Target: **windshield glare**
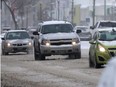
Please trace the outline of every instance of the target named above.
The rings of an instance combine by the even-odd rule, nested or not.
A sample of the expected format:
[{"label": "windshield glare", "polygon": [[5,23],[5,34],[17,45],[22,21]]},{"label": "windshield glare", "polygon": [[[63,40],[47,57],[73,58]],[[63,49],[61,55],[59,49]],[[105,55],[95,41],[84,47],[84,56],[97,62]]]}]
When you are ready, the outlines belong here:
[{"label": "windshield glare", "polygon": [[9,32],[6,36],[7,41],[8,40],[19,39],[29,39],[30,38],[27,32]]},{"label": "windshield glare", "polygon": [[116,22],[101,22],[99,26],[99,28],[106,27],[116,27]]},{"label": "windshield glare", "polygon": [[102,32],[100,32],[100,35],[99,40],[104,41],[109,41],[116,40],[116,32],[110,31],[112,32],[106,31]]},{"label": "windshield glare", "polygon": [[55,33],[60,33],[58,32],[62,33],[66,33],[73,32],[73,27],[69,24],[57,24],[55,25],[44,25],[42,28],[41,32],[42,34]]}]

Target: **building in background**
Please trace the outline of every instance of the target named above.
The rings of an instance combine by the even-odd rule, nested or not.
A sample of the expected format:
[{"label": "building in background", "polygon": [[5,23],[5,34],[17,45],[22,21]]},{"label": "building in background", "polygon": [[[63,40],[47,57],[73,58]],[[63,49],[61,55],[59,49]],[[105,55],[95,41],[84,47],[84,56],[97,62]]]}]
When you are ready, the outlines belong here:
[{"label": "building in background", "polygon": [[[88,25],[88,26],[92,25],[92,5],[84,7],[81,6],[83,5],[77,4],[74,3],[73,9],[72,6],[73,5],[72,2],[74,0],[34,0],[37,2],[26,5],[20,9],[14,11],[15,17],[17,22],[20,28],[21,27],[27,27],[25,28],[32,27],[37,27],[38,23],[43,21],[54,20],[65,20],[71,22],[73,21],[74,24],[75,25]],[[14,27],[14,23],[13,22],[12,17],[7,7],[2,2],[2,17],[1,22],[2,26],[10,26],[12,28]],[[116,4],[114,3],[110,4],[112,5],[106,5],[106,20],[116,20]],[[95,18],[95,22],[100,20],[104,20],[104,5],[96,5]],[[73,15],[73,20],[72,19],[72,13]]]},{"label": "building in background", "polygon": [[75,4],[74,9],[73,13],[74,11],[73,15],[74,13],[73,18],[73,24],[76,25],[80,25],[81,19],[81,5],[76,5]]}]

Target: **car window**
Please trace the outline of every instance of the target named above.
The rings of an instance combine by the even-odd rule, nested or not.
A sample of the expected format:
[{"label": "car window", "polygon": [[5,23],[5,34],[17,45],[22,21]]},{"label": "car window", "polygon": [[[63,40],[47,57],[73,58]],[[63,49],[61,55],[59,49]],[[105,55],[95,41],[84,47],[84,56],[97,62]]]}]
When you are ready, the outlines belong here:
[{"label": "car window", "polygon": [[59,33],[57,32],[64,33],[73,32],[73,27],[69,24],[57,24],[53,25],[44,25],[42,28],[41,33],[45,34],[52,33]]},{"label": "car window", "polygon": [[26,39],[30,38],[28,33],[26,32],[9,32],[8,34],[7,32],[6,38],[7,40],[20,39]]},{"label": "car window", "polygon": [[99,40],[105,41],[116,40],[116,31],[102,31],[101,33],[100,31]]}]

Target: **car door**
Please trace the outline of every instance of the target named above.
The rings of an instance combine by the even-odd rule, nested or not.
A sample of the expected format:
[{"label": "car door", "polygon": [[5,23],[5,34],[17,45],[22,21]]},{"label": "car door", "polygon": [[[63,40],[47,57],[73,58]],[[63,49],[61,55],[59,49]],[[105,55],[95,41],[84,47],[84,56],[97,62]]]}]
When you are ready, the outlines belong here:
[{"label": "car door", "polygon": [[93,36],[92,42],[93,42],[90,46],[90,54],[92,61],[94,61],[96,50],[97,42],[96,44],[97,36],[97,32],[95,32]]},{"label": "car door", "polygon": [[38,31],[39,35],[36,35],[34,39],[34,45],[35,47],[33,48],[37,49],[35,50],[39,52],[40,48],[40,35],[41,25],[39,25],[38,28],[37,33]]}]

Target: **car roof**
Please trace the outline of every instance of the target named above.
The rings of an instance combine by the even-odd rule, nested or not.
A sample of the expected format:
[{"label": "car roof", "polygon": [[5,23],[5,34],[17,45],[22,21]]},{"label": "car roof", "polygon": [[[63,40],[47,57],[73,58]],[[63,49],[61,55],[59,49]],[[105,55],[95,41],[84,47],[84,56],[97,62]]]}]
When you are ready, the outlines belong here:
[{"label": "car roof", "polygon": [[116,32],[116,28],[104,28],[102,29],[98,29],[98,31],[112,31],[114,29]]},{"label": "car roof", "polygon": [[101,20],[99,21],[97,22],[116,22],[116,21],[108,20]]},{"label": "car roof", "polygon": [[42,23],[42,25],[46,25],[59,24],[72,24],[70,22],[64,21],[46,21]]},{"label": "car roof", "polygon": [[7,32],[28,32],[25,30],[10,30]]}]

